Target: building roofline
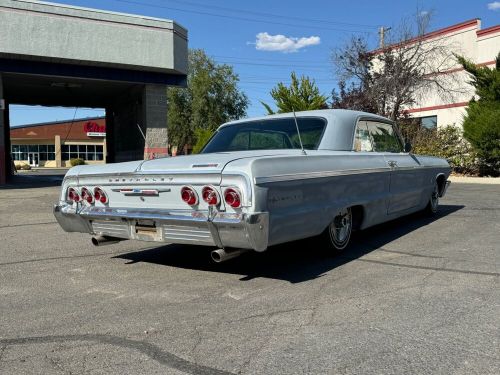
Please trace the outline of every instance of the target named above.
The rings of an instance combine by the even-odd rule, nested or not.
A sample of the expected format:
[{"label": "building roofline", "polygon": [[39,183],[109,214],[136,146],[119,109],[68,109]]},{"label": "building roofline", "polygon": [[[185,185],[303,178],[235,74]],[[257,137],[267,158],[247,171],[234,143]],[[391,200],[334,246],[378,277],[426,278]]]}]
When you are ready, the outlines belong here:
[{"label": "building roofline", "polygon": [[500,24],[488,28],[476,31],[477,36],[480,37],[484,36],[485,35],[493,33],[500,32]]},{"label": "building roofline", "polygon": [[453,25],[440,29],[424,34],[420,37],[416,37],[417,40],[424,39],[422,40],[433,38],[437,36],[445,35],[454,32],[479,24],[480,18],[475,18]]},{"label": "building roofline", "polygon": [[57,8],[87,12],[112,16],[126,17],[131,19],[140,20],[151,21],[161,23],[168,23],[173,25],[173,30],[177,26],[183,29],[185,35],[188,29],[177,22],[171,19],[162,18],[130,13],[113,11],[101,9],[86,7],[48,1],[34,0],[15,0],[20,3],[24,3],[37,5],[42,6],[47,6]]},{"label": "building roofline", "polygon": [[385,46],[387,47],[375,49],[372,53],[377,55],[387,49],[391,49],[400,47],[420,41],[431,39],[465,29],[474,26],[479,27],[480,18],[475,18],[466,21],[443,28],[412,38],[411,39],[390,45]]},{"label": "building roofline", "polygon": [[26,128],[43,126],[58,125],[67,123],[68,125],[73,123],[85,121],[96,120],[104,119],[107,117],[103,116],[97,116],[95,117],[90,117],[74,119],[66,120],[55,121],[39,123],[25,124],[20,125],[10,126],[10,130]]}]

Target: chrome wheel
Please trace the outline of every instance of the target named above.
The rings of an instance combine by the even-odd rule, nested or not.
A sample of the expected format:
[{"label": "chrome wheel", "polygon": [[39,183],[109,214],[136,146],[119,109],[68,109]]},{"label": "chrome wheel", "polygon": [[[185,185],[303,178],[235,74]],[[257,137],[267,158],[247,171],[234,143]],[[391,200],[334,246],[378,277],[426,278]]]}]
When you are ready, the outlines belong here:
[{"label": "chrome wheel", "polygon": [[352,230],[352,213],[350,208],[347,208],[340,210],[331,223],[328,229],[331,243],[336,250],[342,250],[348,245],[350,238]]}]

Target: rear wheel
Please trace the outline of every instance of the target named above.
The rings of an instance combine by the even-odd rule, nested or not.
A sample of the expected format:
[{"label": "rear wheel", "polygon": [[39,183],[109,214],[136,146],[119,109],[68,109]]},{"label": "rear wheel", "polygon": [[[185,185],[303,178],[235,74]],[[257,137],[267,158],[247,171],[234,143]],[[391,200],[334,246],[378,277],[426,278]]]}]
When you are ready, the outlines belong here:
[{"label": "rear wheel", "polygon": [[338,212],[323,234],[322,237],[324,241],[323,242],[328,245],[328,247],[336,253],[343,251],[347,247],[349,243],[352,231],[353,223],[353,217],[351,207],[342,209]]}]

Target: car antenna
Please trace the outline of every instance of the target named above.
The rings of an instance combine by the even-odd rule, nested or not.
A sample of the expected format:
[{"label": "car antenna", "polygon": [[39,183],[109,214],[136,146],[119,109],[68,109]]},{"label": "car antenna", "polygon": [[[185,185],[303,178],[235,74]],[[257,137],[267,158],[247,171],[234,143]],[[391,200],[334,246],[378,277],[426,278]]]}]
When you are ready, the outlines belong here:
[{"label": "car antenna", "polygon": [[146,140],[146,136],[145,136],[143,131],[140,125],[138,123],[136,124],[141,134],[144,139],[145,142]]},{"label": "car antenna", "polygon": [[294,109],[292,108],[295,123],[298,136],[301,149],[303,155],[307,155],[303,146],[303,144],[301,138],[300,132],[296,115]]}]

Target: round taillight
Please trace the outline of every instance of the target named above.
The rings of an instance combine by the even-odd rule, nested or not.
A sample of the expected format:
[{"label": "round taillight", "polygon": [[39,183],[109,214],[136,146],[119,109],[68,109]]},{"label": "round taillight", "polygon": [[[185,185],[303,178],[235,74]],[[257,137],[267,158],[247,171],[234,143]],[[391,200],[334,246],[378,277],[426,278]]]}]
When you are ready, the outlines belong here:
[{"label": "round taillight", "polygon": [[97,187],[94,190],[94,196],[95,200],[100,202],[104,204],[108,203],[108,199],[106,194],[105,193],[101,188]]},{"label": "round taillight", "polygon": [[90,204],[94,203],[94,198],[91,192],[91,191],[86,188],[82,188],[81,193],[82,200],[83,200]]},{"label": "round taillight", "polygon": [[213,187],[209,186],[205,186],[202,190],[202,197],[205,202],[212,206],[218,205],[220,201],[219,195],[215,189]]},{"label": "round taillight", "polygon": [[236,189],[232,188],[227,188],[224,192],[224,199],[226,203],[230,206],[234,208],[238,208],[241,207],[241,196],[240,192]]},{"label": "round taillight", "polygon": [[80,200],[80,196],[77,191],[73,188],[70,188],[69,187],[67,196],[69,201],[74,202],[79,202]]},{"label": "round taillight", "polygon": [[198,196],[195,191],[190,187],[186,186],[181,189],[181,199],[187,204],[192,206],[197,204],[198,202]]}]

